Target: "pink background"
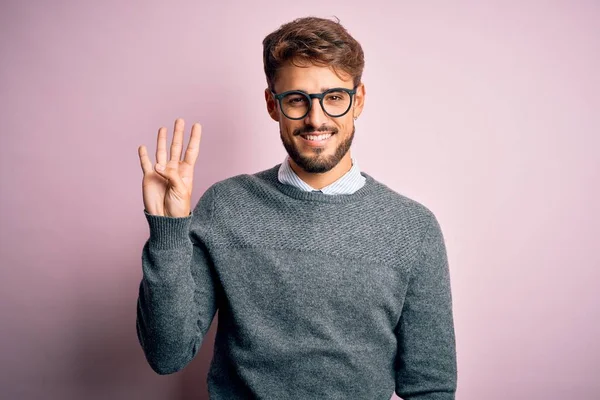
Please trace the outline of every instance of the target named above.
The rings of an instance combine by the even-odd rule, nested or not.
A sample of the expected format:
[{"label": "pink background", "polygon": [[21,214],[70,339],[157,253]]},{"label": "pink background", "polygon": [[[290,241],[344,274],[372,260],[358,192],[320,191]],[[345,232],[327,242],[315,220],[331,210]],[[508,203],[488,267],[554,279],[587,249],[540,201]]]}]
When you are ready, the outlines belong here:
[{"label": "pink background", "polygon": [[593,1],[458,1],[448,2],[318,1],[280,2],[120,1],[11,1],[0,4],[0,91],[1,157],[0,396],[4,399],[206,399],[206,375],[212,351],[216,319],[197,358],[181,373],[158,377],[147,365],[135,334],[135,306],[141,270],[141,249],[149,234],[143,211],[138,145],[145,144],[154,158],[156,131],[163,124],[171,131],[176,117],[202,122],[204,129],[194,188],[193,204],[211,183],[241,173],[252,173],[280,163],[285,155],[276,124],[265,113],[261,39],[284,22],[302,16],[338,17],[365,49],[366,108],[358,123],[353,152],[362,169],[390,187],[428,206],[439,218],[447,243],[455,308],[460,400],[535,399],[597,399],[600,392],[600,304],[598,293],[600,278],[600,157],[600,3]]}]

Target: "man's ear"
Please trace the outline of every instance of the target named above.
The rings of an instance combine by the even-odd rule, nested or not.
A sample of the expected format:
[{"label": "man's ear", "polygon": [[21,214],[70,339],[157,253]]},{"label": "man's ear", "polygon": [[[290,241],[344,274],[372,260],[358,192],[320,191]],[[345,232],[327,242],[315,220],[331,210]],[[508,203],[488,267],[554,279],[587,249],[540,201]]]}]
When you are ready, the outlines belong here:
[{"label": "man's ear", "polygon": [[364,105],[366,93],[364,83],[361,82],[357,88],[356,91],[354,105],[353,110],[354,114],[353,117],[357,118],[362,112]]},{"label": "man's ear", "polygon": [[267,109],[267,110],[269,114],[273,120],[279,122],[279,113],[277,109],[277,105],[276,101],[273,96],[270,89],[266,87],[265,92],[265,98]]}]

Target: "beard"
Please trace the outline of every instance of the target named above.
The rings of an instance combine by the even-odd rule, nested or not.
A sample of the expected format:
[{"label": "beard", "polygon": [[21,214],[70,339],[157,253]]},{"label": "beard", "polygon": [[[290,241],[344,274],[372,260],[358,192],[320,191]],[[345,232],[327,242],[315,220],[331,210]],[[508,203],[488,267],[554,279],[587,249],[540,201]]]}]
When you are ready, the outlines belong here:
[{"label": "beard", "polygon": [[[338,144],[333,155],[322,155],[326,148],[311,148],[312,155],[308,156],[300,154],[297,147],[290,139],[286,139],[280,129],[280,137],[287,152],[290,157],[300,168],[309,173],[324,173],[329,171],[335,167],[347,153],[351,146],[354,137],[355,129],[353,125],[352,131],[348,137]],[[315,130],[313,127],[307,126],[294,131],[294,136],[307,132],[322,131],[327,131],[332,132],[336,135],[339,134],[337,129],[323,129]]]}]

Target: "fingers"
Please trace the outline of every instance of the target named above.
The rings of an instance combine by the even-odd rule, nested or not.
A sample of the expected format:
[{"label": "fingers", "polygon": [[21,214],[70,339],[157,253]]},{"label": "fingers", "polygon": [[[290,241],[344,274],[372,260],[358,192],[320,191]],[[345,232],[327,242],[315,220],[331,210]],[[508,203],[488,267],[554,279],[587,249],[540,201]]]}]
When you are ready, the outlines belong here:
[{"label": "fingers", "polygon": [[144,175],[153,170],[152,163],[148,156],[146,147],[143,145],[138,148],[138,153],[140,160],[141,167],[143,171]]},{"label": "fingers", "polygon": [[166,166],[167,160],[167,153],[166,149],[167,137],[167,130],[165,127],[161,127],[158,132],[157,139],[156,159],[157,163],[163,166]]},{"label": "fingers", "polygon": [[[174,125],[174,131],[173,138],[170,149],[170,158],[167,153],[167,138],[168,136],[166,127],[161,127],[158,132],[157,139],[156,160],[157,164],[162,166],[166,169],[168,163],[170,168],[178,169],[181,158],[184,138],[185,121],[181,118],[176,118]],[[200,144],[202,127],[199,123],[195,123],[192,127],[190,140],[186,149],[184,162],[193,167],[198,156]],[[142,146],[138,150],[140,157],[140,161],[144,172],[153,170],[151,162],[147,155],[146,148]]]},{"label": "fingers", "polygon": [[174,134],[173,139],[170,150],[170,162],[174,164],[178,165],[181,158],[183,143],[184,134],[184,130],[185,124],[183,119],[179,118],[175,120],[174,130]]},{"label": "fingers", "polygon": [[193,167],[198,157],[201,138],[202,127],[199,123],[195,123],[192,127],[191,133],[191,137],[186,150],[184,162],[189,165]]}]

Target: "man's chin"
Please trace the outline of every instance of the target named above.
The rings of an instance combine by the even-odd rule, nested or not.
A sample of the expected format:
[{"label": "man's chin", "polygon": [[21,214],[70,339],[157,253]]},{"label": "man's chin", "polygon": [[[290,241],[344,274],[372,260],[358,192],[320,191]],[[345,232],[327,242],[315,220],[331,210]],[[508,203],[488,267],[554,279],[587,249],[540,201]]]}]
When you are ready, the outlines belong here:
[{"label": "man's chin", "polygon": [[315,161],[315,159],[310,159],[303,158],[299,159],[294,159],[295,163],[303,170],[308,173],[325,173],[333,169],[339,162],[325,161]]}]

